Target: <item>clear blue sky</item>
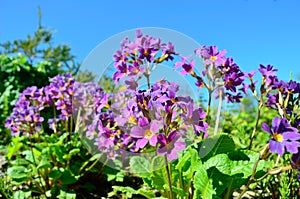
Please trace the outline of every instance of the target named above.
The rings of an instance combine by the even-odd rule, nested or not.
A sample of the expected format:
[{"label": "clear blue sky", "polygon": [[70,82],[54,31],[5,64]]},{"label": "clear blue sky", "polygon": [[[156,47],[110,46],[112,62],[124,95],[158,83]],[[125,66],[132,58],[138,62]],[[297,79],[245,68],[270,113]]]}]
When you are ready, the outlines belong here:
[{"label": "clear blue sky", "polygon": [[0,42],[26,37],[27,33],[32,33],[37,28],[37,8],[39,4],[43,15],[43,26],[56,30],[55,37],[55,43],[64,43],[70,45],[79,62],[83,60],[94,47],[109,37],[123,31],[140,27],[160,27],[173,29],[191,37],[201,44],[216,45],[220,48],[226,49],[243,70],[249,71],[257,68],[260,63],[265,64],[269,63],[277,67],[281,78],[287,80],[291,70],[296,78],[300,73],[298,58],[300,54],[300,0],[223,0],[163,1],[154,0],[150,1],[133,0],[113,1],[105,0],[75,1],[67,0],[61,1],[55,0],[47,1],[27,0],[1,1],[0,12]]}]

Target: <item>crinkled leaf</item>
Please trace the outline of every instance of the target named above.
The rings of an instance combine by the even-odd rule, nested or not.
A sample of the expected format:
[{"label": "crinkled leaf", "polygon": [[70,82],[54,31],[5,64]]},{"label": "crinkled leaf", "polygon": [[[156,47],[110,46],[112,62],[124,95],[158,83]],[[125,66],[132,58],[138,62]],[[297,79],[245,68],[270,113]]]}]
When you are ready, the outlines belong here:
[{"label": "crinkled leaf", "polygon": [[130,159],[130,167],[133,173],[134,173],[140,176],[141,177],[145,178],[149,178],[151,175],[151,165],[149,161],[145,158],[143,157],[135,156]]},{"label": "crinkled leaf", "polygon": [[215,191],[213,187],[212,180],[208,178],[207,172],[204,168],[200,168],[196,173],[194,177],[194,181],[193,181],[195,189],[200,192],[201,197],[204,199],[211,199],[216,192]]}]

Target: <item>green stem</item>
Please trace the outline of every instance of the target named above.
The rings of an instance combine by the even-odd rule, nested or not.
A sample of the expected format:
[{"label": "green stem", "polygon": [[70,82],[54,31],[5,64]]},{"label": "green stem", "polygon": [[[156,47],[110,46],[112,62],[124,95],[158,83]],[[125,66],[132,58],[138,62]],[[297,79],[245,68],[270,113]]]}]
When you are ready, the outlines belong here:
[{"label": "green stem", "polygon": [[39,181],[44,192],[45,195],[46,191],[46,188],[43,184],[41,178],[42,178],[38,168],[37,167],[37,165],[35,157],[33,150],[33,146],[32,148],[33,144],[31,138],[29,138],[30,142],[30,147],[34,163],[34,165],[37,170],[38,176]]},{"label": "green stem", "polygon": [[210,119],[210,109],[212,97],[212,91],[209,90],[209,95],[207,109],[207,116],[206,119],[208,123]]},{"label": "green stem", "polygon": [[242,192],[239,196],[238,199],[241,199],[248,189],[250,185],[255,178],[253,177],[255,176],[259,161],[261,160],[260,157],[259,157],[255,163],[252,170],[253,170],[252,173],[252,174],[246,186]]},{"label": "green stem", "polygon": [[54,120],[54,128],[53,128],[55,135],[57,132],[56,125],[57,127],[56,122],[56,110],[55,106],[53,106]]},{"label": "green stem", "polygon": [[219,95],[219,100],[217,114],[215,126],[214,131],[214,136],[217,135],[219,125],[220,117],[221,110],[222,104],[222,99],[223,95],[222,97],[223,93],[222,90],[220,90]]},{"label": "green stem", "polygon": [[263,103],[259,102],[259,104],[256,117],[256,121],[252,134],[250,138],[250,142],[248,148],[250,151],[252,144],[253,140],[255,136],[256,131],[258,126],[259,119],[261,114],[261,108],[263,107]]},{"label": "green stem", "polygon": [[167,156],[166,154],[165,157],[165,163],[167,176],[168,180],[169,190],[170,191],[169,194],[169,199],[173,199],[173,193],[172,188],[171,177],[168,163]]}]

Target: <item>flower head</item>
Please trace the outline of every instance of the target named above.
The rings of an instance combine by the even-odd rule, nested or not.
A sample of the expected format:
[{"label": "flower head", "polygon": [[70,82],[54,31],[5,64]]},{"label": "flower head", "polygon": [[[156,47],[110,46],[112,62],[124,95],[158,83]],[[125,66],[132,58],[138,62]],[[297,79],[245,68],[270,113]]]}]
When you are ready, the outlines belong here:
[{"label": "flower head", "polygon": [[157,142],[157,134],[160,128],[159,122],[154,120],[149,123],[148,119],[145,117],[143,117],[138,120],[138,126],[133,127],[131,130],[131,131],[130,135],[135,138],[138,138],[136,145],[139,148],[144,148],[148,142],[149,142],[151,146],[155,146]]},{"label": "flower head", "polygon": [[269,142],[271,152],[275,152],[279,154],[279,155],[283,155],[286,151],[288,151],[292,153],[296,153],[298,152],[298,148],[300,144],[298,140],[300,139],[300,134],[296,128],[290,126],[289,121],[285,118],[280,119],[277,116],[273,118],[272,123],[272,130],[266,123],[262,123],[262,129],[267,132],[272,136],[272,138]]},{"label": "flower head", "polygon": [[158,149],[157,148],[157,153],[160,155],[167,155],[167,157],[170,161],[171,160],[177,159],[178,155],[178,152],[176,151],[181,151],[185,149],[186,145],[185,142],[179,141],[180,136],[176,131],[172,131],[167,137],[163,134],[159,134],[158,137],[158,142],[160,145]]}]

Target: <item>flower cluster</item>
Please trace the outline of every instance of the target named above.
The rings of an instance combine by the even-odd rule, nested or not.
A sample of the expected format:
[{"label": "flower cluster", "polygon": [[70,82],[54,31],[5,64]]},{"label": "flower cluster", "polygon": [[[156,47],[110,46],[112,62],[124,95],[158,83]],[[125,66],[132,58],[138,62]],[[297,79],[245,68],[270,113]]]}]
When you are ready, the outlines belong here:
[{"label": "flower cluster", "polygon": [[[209,125],[203,121],[206,115],[201,108],[197,107],[191,98],[176,96],[179,86],[174,83],[170,83],[164,79],[152,85],[151,89],[145,90],[139,90],[132,92],[125,90],[120,90],[118,93],[108,96],[112,100],[107,104],[108,95],[101,90],[99,94],[94,96],[94,110],[93,119],[87,127],[88,130],[86,135],[91,139],[95,139],[95,143],[100,151],[108,154],[108,158],[116,158],[119,154],[120,158],[124,152],[139,152],[157,150],[158,155],[166,154],[169,160],[173,160],[177,158],[177,151],[185,148],[184,138],[187,138],[190,132],[196,137],[203,133],[205,134]],[[122,97],[122,101],[118,100]]]},{"label": "flower cluster", "polygon": [[[28,88],[22,93],[21,93],[17,102],[16,103],[12,113],[10,117],[6,120],[5,127],[10,129],[13,136],[17,136],[21,134],[32,134],[37,131],[41,130],[42,126],[42,121],[43,123],[44,119],[42,116],[41,118],[40,111],[44,108],[38,103],[43,100],[41,99],[43,91],[40,89],[36,89],[38,88],[34,86]],[[33,105],[36,104],[38,105]]]},{"label": "flower cluster", "polygon": [[291,113],[293,109],[293,104],[295,104],[295,102],[299,100],[300,90],[300,83],[294,82],[296,81],[290,80],[289,82],[285,82],[281,80],[274,83],[272,83],[272,91],[274,92],[269,92],[267,95],[268,100],[267,101],[267,105],[272,108],[277,109],[281,109],[282,111],[281,115],[282,114],[291,114]]},{"label": "flower cluster", "polygon": [[36,86],[29,87],[21,93],[17,102],[10,117],[6,121],[5,127],[11,129],[12,135],[16,136],[22,134],[32,134],[39,131],[43,128],[42,123],[44,121],[44,117],[41,116],[41,111],[48,107],[54,106],[54,108],[57,113],[54,117],[48,120],[49,127],[56,131],[56,123],[61,120],[67,120],[72,113],[72,101],[74,79],[70,74],[59,75],[51,79],[49,85],[38,89]]},{"label": "flower cluster", "polygon": [[161,42],[161,38],[155,38],[148,35],[143,35],[141,30],[136,30],[136,38],[132,41],[130,41],[127,36],[121,43],[121,47],[113,56],[114,61],[114,65],[117,70],[113,75],[113,79],[117,82],[121,79],[126,77],[130,77],[131,84],[134,80],[134,78],[140,78],[144,75],[149,77],[150,73],[153,71],[157,64],[166,61],[173,60],[175,53],[173,44],[170,42],[166,44]]},{"label": "flower cluster", "polygon": [[[203,60],[204,65],[204,69],[201,73],[202,77],[196,74],[194,70],[194,60],[188,61],[187,57],[182,57],[180,62],[175,63],[175,70],[179,67],[183,69],[179,72],[184,75],[190,74],[197,79],[196,86],[201,87],[205,86],[210,92],[217,91],[223,91],[223,85],[226,91],[224,95],[227,101],[232,103],[239,102],[242,97],[241,94],[244,77],[244,73],[240,70],[239,66],[235,63],[231,57],[227,58],[225,56],[226,51],[224,50],[218,51],[218,48],[215,46],[204,46],[194,51],[195,55],[201,57]],[[219,92],[215,94],[217,99],[220,95]],[[204,77],[206,77],[207,81],[208,82],[204,82]]]}]

